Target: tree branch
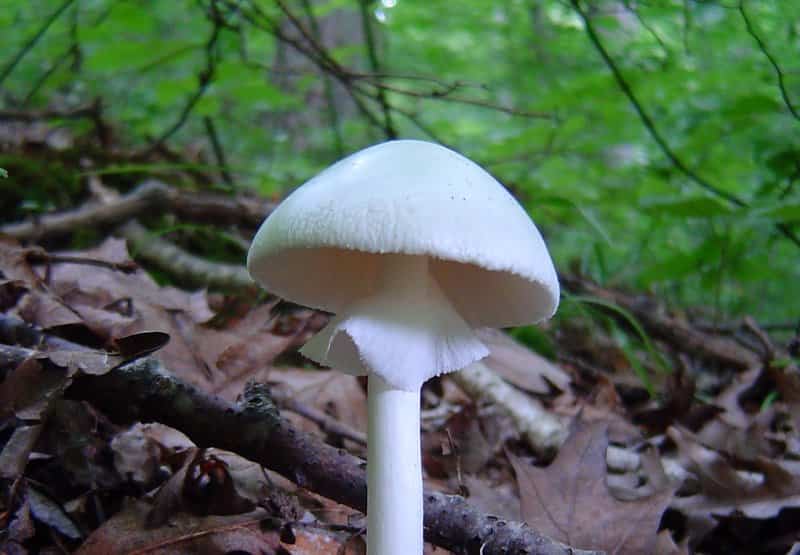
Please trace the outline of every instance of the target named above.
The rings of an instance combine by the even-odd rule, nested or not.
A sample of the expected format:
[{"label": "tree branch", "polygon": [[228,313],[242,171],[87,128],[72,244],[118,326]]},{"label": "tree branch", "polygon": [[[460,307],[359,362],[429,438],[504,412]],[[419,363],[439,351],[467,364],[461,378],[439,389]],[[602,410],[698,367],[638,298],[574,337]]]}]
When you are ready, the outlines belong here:
[{"label": "tree branch", "polygon": [[800,114],[790,98],[785,82],[785,76],[777,61],[770,52],[766,44],[758,34],[747,13],[745,7],[744,0],[740,0],[738,6],[738,10],[745,24],[747,31],[757,44],[760,50],[768,60],[772,67],[777,77],[779,89],[783,100],[786,106],[794,118],[800,121]]},{"label": "tree branch", "polygon": [[205,44],[205,66],[198,76],[198,87],[187,99],[180,114],[174,123],[169,127],[145,149],[144,156],[157,150],[185,124],[194,108],[206,92],[214,77],[217,63],[215,50],[223,25],[221,15],[217,12],[216,5],[212,1],[211,6],[212,31]]},{"label": "tree branch", "polygon": [[[322,71],[324,93],[326,98],[327,110],[337,156],[341,157],[345,155],[344,144],[344,139],[342,134],[340,118],[337,109],[333,87],[330,75]],[[318,42],[322,43],[322,34],[313,10],[310,0],[302,0],[303,7],[313,35]]]},{"label": "tree branch", "polygon": [[49,28],[73,2],[73,0],[66,0],[63,4],[54,11],[44,22],[35,34],[28,40],[0,73],[0,86],[19,63],[43,36]]},{"label": "tree branch", "polygon": [[677,351],[713,361],[717,363],[743,372],[758,366],[762,363],[756,353],[743,347],[728,337],[701,331],[685,321],[665,314],[654,305],[654,300],[650,297],[629,295],[622,292],[604,288],[590,281],[574,275],[560,274],[559,281],[570,291],[577,294],[588,294],[623,308],[634,315],[648,333],[673,346]]},{"label": "tree branch", "polygon": [[11,236],[19,240],[28,240],[48,238],[70,233],[82,227],[102,227],[120,225],[128,220],[146,214],[171,212],[190,221],[212,222],[218,225],[240,225],[250,228],[257,228],[275,205],[257,197],[245,195],[230,196],[210,193],[200,193],[173,188],[157,180],[148,180],[118,199],[107,204],[87,204],[69,211],[43,215],[33,220],[0,225],[0,233]]},{"label": "tree branch", "polygon": [[[369,0],[357,0],[359,5],[361,24],[371,70],[374,73],[380,73],[381,69],[377,53],[377,48],[373,31],[369,9]],[[383,113],[383,127],[388,139],[397,139],[397,132],[393,121],[391,109],[386,97],[386,89],[378,88],[376,96],[377,101]]]},{"label": "tree branch", "polygon": [[219,167],[220,174],[227,185],[231,186],[235,185],[229,171],[224,150],[221,143],[212,118],[205,115],[203,119],[206,131]]},{"label": "tree branch", "polygon": [[[619,68],[602,43],[589,16],[580,4],[580,0],[570,0],[571,4],[584,23],[589,39],[612,73],[616,82],[633,107],[646,129],[662,151],[676,168],[688,178],[696,184],[712,194],[725,200],[738,207],[748,207],[747,203],[735,195],[717,187],[686,165],[671,148],[635,94]],[[781,223],[773,224],[782,234],[800,248],[800,239],[788,225]]]},{"label": "tree branch", "polygon": [[128,240],[130,248],[135,258],[143,260],[175,277],[181,283],[191,285],[199,285],[229,289],[246,289],[254,286],[254,282],[244,266],[210,261],[190,253],[170,242],[155,236],[135,220],[130,220],[118,229],[119,233]]},{"label": "tree branch", "polygon": [[[102,376],[79,376],[67,390],[67,397],[90,402],[118,423],[157,421],[180,430],[201,447],[210,446],[233,451],[281,474],[302,487],[363,512],[366,508],[366,487],[365,462],[343,450],[326,444],[314,436],[296,429],[279,416],[265,388],[260,386],[246,388],[243,404],[235,405],[207,395],[173,377],[155,359],[143,358],[121,366]],[[445,548],[489,555],[520,553],[544,555],[588,555],[595,552],[573,549],[544,536],[522,523],[509,521],[481,513],[462,497],[425,491],[425,536],[428,541]],[[29,339],[45,335],[29,327],[26,331]],[[13,350],[0,349],[0,354],[13,356]],[[58,345],[63,349],[67,343],[61,340]],[[0,326],[5,318],[0,315]]]}]

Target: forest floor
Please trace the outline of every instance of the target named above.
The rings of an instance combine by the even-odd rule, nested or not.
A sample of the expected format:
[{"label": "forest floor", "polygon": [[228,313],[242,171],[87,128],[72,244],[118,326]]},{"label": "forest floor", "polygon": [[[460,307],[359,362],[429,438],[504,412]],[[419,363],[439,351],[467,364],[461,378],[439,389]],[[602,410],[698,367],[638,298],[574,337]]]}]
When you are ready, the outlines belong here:
[{"label": "forest floor", "polygon": [[[91,169],[115,159],[137,162],[110,148],[94,156],[44,139],[36,124],[23,124],[5,154],[0,247],[0,545],[1,553],[223,553],[316,554],[364,553],[366,380],[311,366],[296,350],[327,321],[328,315],[282,302],[258,291],[241,264],[252,234],[278,200],[210,188],[213,178],[193,168],[155,177],[143,171],[108,175]],[[586,313],[545,324],[547,359],[503,332],[481,332],[492,354],[475,370],[431,379],[422,390],[423,465],[426,489],[426,536],[430,553],[568,553],[562,545],[620,554],[661,553],[800,553],[800,380],[797,336],[778,341],[751,319],[713,324],[699,310],[674,312],[648,294],[603,287],[576,273],[563,272],[562,287],[591,304]],[[51,199],[59,210],[30,216],[24,205],[38,194]],[[178,154],[160,151],[144,161],[181,162]],[[69,188],[55,181],[80,174]],[[621,342],[616,334],[620,329],[635,341]]]}]

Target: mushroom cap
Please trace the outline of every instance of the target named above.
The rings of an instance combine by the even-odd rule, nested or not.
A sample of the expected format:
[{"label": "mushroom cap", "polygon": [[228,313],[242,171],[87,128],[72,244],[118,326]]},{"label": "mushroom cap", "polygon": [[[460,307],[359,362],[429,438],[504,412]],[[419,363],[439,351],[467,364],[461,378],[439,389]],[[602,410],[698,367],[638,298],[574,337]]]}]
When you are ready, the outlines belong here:
[{"label": "mushroom cap", "polygon": [[336,313],[374,291],[382,268],[381,253],[397,253],[430,257],[429,270],[463,318],[473,326],[501,327],[534,323],[552,316],[558,306],[559,286],[555,270],[542,236],[524,209],[497,180],[470,159],[440,145],[418,140],[399,140],[378,144],[346,157],[296,189],[270,214],[258,231],[248,253],[247,267],[253,278],[271,292],[292,302]]}]

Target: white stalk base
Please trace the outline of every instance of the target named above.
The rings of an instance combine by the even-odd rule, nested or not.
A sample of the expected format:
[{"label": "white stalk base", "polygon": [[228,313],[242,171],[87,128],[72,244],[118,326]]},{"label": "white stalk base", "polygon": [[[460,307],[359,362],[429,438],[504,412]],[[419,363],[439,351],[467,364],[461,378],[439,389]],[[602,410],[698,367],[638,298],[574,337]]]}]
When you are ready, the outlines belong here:
[{"label": "white stalk base", "polygon": [[368,436],[368,458],[367,555],[421,555],[423,551],[423,486],[421,470],[420,433],[420,398],[419,390],[412,392],[395,389],[377,375],[371,375],[368,379],[368,401],[369,413]]}]

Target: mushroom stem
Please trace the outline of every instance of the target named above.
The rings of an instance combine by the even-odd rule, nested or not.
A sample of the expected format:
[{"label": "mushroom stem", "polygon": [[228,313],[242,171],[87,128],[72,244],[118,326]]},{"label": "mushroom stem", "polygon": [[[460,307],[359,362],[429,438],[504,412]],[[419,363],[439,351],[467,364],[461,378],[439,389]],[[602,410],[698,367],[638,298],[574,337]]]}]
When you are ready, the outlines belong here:
[{"label": "mushroom stem", "polygon": [[368,496],[367,555],[421,555],[423,551],[423,486],[421,468],[420,429],[420,391],[407,391],[394,388],[377,375],[373,374],[368,379]]}]

